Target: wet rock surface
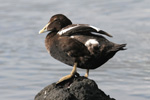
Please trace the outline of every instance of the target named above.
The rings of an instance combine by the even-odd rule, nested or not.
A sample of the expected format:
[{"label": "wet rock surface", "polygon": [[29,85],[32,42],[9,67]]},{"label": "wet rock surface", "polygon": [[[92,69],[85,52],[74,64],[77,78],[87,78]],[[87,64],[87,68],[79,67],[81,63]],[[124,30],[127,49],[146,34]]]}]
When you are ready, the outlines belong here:
[{"label": "wet rock surface", "polygon": [[36,95],[34,100],[116,100],[114,99],[109,97],[109,95],[106,95],[103,91],[99,89],[96,83],[92,80],[84,77],[78,76],[79,77],[74,77],[68,80],[58,84],[54,83],[50,85],[49,85],[43,89]]}]

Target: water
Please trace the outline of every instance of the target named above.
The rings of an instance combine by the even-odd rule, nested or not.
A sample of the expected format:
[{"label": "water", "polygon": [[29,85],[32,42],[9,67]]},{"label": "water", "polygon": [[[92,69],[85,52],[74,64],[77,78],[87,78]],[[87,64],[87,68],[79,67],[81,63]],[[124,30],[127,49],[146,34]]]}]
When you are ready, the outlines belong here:
[{"label": "water", "polygon": [[[37,0],[0,0],[0,72],[0,100],[33,100],[35,95],[43,88],[48,85],[56,81],[63,76],[69,74],[72,68],[54,59],[47,53],[44,45],[44,41],[46,34],[38,35],[38,31],[46,24],[51,16],[58,13],[62,13],[66,15],[75,23],[87,23],[99,27],[104,30],[108,32],[114,36],[113,38],[107,38],[112,41],[118,43],[127,43],[128,50],[121,52],[117,53],[111,60],[101,67],[95,70],[90,71],[90,77],[88,78],[95,80],[100,88],[112,97],[116,98],[118,100],[150,100],[150,48],[149,44],[150,40],[150,5],[149,7],[150,1],[148,0],[108,0],[110,1],[102,0],[85,0],[87,1],[81,0],[72,1],[68,0],[43,0],[45,1]],[[79,73],[84,76],[85,70],[78,69]]]}]

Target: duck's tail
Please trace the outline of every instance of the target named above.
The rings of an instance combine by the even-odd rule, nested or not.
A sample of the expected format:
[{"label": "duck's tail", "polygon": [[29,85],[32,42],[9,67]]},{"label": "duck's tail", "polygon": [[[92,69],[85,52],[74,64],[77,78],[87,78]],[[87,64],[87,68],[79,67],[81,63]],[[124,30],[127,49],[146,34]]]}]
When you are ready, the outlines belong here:
[{"label": "duck's tail", "polygon": [[116,52],[122,50],[126,50],[125,46],[126,48],[126,44],[115,44],[113,48],[108,51],[111,52]]},{"label": "duck's tail", "polygon": [[128,48],[125,48],[127,44],[119,44],[121,45],[117,45],[116,48],[118,50],[126,50]]}]

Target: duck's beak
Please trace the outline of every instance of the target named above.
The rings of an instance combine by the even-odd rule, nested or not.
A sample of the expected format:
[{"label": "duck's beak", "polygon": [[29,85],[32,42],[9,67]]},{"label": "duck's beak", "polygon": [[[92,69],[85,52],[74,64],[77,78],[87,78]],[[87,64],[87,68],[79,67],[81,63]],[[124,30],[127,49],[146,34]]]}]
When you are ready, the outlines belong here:
[{"label": "duck's beak", "polygon": [[39,33],[40,34],[48,31],[47,28],[48,27],[50,23],[47,24],[43,27],[44,28],[40,30]]}]

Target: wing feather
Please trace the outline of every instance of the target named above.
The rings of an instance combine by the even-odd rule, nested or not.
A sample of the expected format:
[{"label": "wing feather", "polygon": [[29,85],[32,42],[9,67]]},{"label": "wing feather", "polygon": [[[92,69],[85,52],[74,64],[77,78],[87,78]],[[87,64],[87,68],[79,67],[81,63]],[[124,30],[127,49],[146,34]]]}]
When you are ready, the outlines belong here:
[{"label": "wing feather", "polygon": [[99,29],[99,28],[86,24],[71,24],[73,25],[68,25],[68,26],[61,29],[58,33],[60,35],[65,36],[69,36],[74,35],[78,33],[83,34],[81,33],[87,32],[89,35],[89,33],[92,34],[91,32],[93,32],[106,35],[110,37],[111,37],[113,36],[108,33],[104,31]]}]

